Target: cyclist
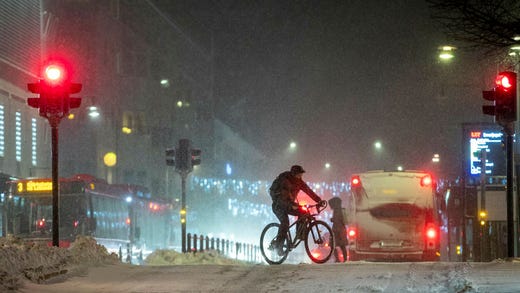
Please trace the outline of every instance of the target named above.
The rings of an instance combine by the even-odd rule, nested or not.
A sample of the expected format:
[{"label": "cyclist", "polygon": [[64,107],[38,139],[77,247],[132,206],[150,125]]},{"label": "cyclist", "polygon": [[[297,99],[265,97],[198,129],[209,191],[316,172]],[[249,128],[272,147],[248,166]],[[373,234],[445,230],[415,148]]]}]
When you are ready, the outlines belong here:
[{"label": "cyclist", "polygon": [[305,171],[300,165],[293,165],[289,171],[286,171],[279,174],[272,184],[269,191],[273,202],[272,207],[273,213],[276,215],[280,222],[280,226],[277,234],[276,241],[273,245],[277,250],[279,254],[283,254],[283,244],[289,228],[289,219],[288,215],[299,216],[305,214],[300,210],[299,205],[296,201],[297,195],[300,190],[304,192],[312,198],[316,202],[323,206],[327,202],[323,200],[303,181],[302,176]]}]

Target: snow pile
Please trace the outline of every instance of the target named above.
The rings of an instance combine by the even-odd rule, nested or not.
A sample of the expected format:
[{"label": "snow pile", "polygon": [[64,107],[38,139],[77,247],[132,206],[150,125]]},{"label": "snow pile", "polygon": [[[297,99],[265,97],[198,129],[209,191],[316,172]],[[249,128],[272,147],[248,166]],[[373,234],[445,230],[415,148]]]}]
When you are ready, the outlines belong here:
[{"label": "snow pile", "polygon": [[156,250],[148,256],[145,260],[145,265],[170,265],[205,264],[230,265],[245,264],[244,262],[227,258],[216,251],[210,250],[202,252],[190,253],[182,253],[172,250]]},{"label": "snow pile", "polygon": [[[44,243],[35,243],[29,244],[18,238],[9,236],[0,240],[0,292],[20,289],[25,281],[37,283],[48,283],[57,279],[63,279],[85,273],[89,267],[120,263],[118,256],[114,253],[110,254],[104,246],[98,244],[94,238],[90,237],[80,236],[67,248],[48,246]],[[229,265],[246,264],[243,262],[229,259],[215,251],[208,250],[204,252],[190,253],[180,253],[173,250],[157,250],[148,256],[145,261],[145,265],[167,265],[206,264]]]},{"label": "snow pile", "polygon": [[118,258],[115,254],[110,255],[103,246],[98,245],[94,239],[90,237],[79,237],[68,249],[56,247],[50,247],[43,243],[26,244],[22,239],[8,236],[7,238],[0,238],[0,291],[20,289],[25,279],[37,283],[42,283],[57,277],[65,277],[83,272],[87,267],[118,262]]}]

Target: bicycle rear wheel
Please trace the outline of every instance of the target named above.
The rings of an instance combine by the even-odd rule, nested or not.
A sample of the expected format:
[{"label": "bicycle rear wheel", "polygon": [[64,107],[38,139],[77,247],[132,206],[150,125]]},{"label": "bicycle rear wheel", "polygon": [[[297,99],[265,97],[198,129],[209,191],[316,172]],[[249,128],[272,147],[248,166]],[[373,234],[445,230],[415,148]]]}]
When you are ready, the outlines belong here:
[{"label": "bicycle rear wheel", "polygon": [[307,254],[312,261],[319,264],[327,262],[330,258],[335,248],[333,236],[331,227],[326,223],[322,221],[318,220],[311,223],[309,227],[307,235],[305,239],[305,247]]},{"label": "bicycle rear wheel", "polygon": [[260,241],[260,248],[262,255],[267,263],[272,265],[275,264],[280,264],[284,262],[288,255],[289,251],[287,243],[287,237],[285,240],[283,246],[283,254],[281,255],[278,254],[278,250],[274,247],[273,243],[275,242],[280,224],[278,223],[269,223],[263,230],[261,234]]}]

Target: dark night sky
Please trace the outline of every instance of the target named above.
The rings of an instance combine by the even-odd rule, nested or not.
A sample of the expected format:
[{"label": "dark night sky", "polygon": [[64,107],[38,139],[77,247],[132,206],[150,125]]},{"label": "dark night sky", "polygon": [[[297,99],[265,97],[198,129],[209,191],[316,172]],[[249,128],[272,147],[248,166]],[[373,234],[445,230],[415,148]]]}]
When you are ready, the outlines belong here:
[{"label": "dark night sky", "polygon": [[[445,169],[453,172],[459,168],[458,156],[461,150],[461,122],[489,121],[480,112],[481,101],[480,92],[485,86],[479,72],[469,81],[459,77],[471,57],[447,66],[436,61],[437,48],[447,40],[430,19],[427,4],[420,1],[197,1],[177,2],[175,19],[189,31],[199,24],[213,29],[215,39],[216,81],[215,93],[219,116],[245,135],[250,141],[267,154],[283,152],[290,140],[296,140],[300,146],[297,161],[316,173],[326,160],[335,167],[340,178],[351,173],[376,168],[394,168],[399,164],[411,169],[428,168],[433,153],[439,153]],[[374,160],[373,142],[380,139],[384,146],[382,157]],[[229,112],[240,113],[231,117]]]}]

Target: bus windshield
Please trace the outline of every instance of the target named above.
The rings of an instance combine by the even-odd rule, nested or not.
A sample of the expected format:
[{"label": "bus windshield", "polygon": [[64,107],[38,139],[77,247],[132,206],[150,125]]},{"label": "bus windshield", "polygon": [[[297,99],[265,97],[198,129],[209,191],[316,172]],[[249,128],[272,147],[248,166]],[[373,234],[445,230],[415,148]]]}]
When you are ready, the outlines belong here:
[{"label": "bus windshield", "polygon": [[[7,212],[10,220],[7,227],[8,232],[23,237],[47,237],[52,231],[52,197],[49,195],[27,195],[23,196],[14,196],[8,206]],[[66,237],[74,237],[81,220],[85,220],[86,214],[81,198],[73,195],[61,195],[59,204],[60,226],[60,234]]]}]

